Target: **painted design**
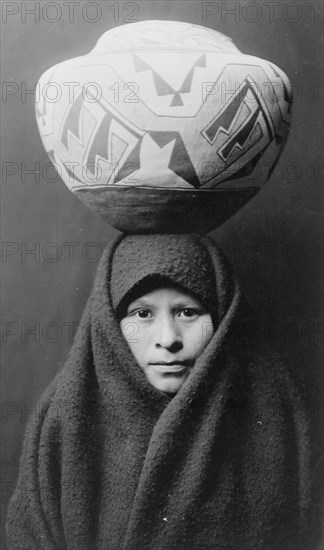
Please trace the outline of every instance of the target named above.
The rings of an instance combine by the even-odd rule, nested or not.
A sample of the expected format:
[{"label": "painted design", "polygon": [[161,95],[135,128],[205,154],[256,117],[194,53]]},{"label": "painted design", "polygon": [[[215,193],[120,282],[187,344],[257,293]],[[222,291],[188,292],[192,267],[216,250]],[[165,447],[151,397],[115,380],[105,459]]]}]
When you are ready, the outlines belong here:
[{"label": "painted design", "polygon": [[187,74],[182,84],[178,90],[175,89],[162,78],[162,76],[151,67],[140,57],[134,54],[133,53],[134,64],[136,72],[141,72],[149,69],[152,73],[156,90],[157,96],[174,95],[170,104],[171,107],[177,106],[181,106],[184,104],[182,99],[181,94],[189,94],[191,91],[191,85],[195,68],[206,68],[206,56],[202,55],[193,65],[189,72]]},{"label": "painted design", "polygon": [[171,50],[173,51],[181,49],[194,51],[201,50],[224,52],[239,52],[231,39],[223,34],[203,26],[177,21],[144,21],[139,24],[124,25],[110,30],[103,34],[96,44],[96,51],[101,52],[125,51],[144,50]]},{"label": "painted design", "polygon": [[[218,156],[224,161],[224,169],[226,169],[236,161],[241,158],[261,141],[264,142],[260,150],[255,153],[253,166],[255,166],[257,161],[262,157],[262,153],[275,136],[272,122],[267,109],[261,102],[256,91],[256,83],[248,76],[245,81],[227,103],[222,110],[210,123],[202,132],[202,134],[210,144],[216,146]],[[251,171],[253,159],[249,161],[249,176]]]},{"label": "painted design", "polygon": [[[50,157],[60,169],[65,182],[72,191],[86,187],[94,189],[105,186],[137,186],[176,189],[232,189],[260,188],[266,181],[278,158],[287,138],[291,113],[291,95],[289,81],[282,71],[269,62],[240,53],[229,38],[209,29],[184,23],[148,21],[134,25],[126,25],[105,33],[91,54],[61,63],[44,74],[40,82],[41,89],[53,82],[61,83],[62,97],[56,102],[42,100],[35,109],[43,142]],[[98,98],[89,94],[84,96],[84,87],[89,81],[95,82],[101,93]],[[79,82],[72,102],[66,82]],[[118,90],[117,100],[111,90]]]}]

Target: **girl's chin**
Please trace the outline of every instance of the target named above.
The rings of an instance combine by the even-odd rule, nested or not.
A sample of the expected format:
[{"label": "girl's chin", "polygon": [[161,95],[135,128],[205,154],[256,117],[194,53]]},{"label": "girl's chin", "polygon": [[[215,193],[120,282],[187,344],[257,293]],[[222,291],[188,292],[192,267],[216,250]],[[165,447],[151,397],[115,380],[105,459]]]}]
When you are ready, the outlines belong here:
[{"label": "girl's chin", "polygon": [[181,388],[186,380],[188,376],[189,372],[185,372],[181,376],[177,376],[168,374],[157,378],[152,376],[152,378],[148,377],[148,381],[158,390],[168,394],[176,394]]}]

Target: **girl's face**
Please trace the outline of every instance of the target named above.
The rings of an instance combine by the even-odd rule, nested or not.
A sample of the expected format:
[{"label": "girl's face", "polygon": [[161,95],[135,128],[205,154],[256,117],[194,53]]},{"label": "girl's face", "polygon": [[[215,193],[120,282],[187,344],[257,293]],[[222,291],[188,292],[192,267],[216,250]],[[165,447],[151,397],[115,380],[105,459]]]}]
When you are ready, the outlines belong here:
[{"label": "girl's face", "polygon": [[214,329],[211,316],[197,299],[186,293],[173,288],[160,288],[142,296],[129,304],[126,315],[120,322],[121,330],[137,362],[144,372],[148,381],[158,390],[168,393],[176,393],[181,388],[198,358],[211,339],[214,333]]}]

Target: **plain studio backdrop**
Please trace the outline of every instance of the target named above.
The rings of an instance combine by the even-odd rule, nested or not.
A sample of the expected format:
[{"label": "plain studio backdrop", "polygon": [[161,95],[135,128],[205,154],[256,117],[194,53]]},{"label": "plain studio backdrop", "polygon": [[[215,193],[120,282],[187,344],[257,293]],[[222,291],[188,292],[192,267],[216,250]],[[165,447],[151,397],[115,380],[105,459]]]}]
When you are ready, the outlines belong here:
[{"label": "plain studio backdrop", "polygon": [[[240,279],[244,291],[259,320],[256,326],[261,338],[272,341],[273,347],[290,356],[295,366],[296,375],[304,385],[306,398],[315,434],[315,456],[320,456],[319,441],[323,379],[321,343],[322,332],[320,271],[323,264],[323,249],[321,156],[323,147],[322,120],[322,1],[241,2],[159,1],[129,2],[2,2],[2,220],[3,313],[2,318],[2,473],[1,496],[3,518],[16,481],[23,437],[28,419],[37,413],[37,401],[45,388],[65,362],[80,317],[91,288],[101,251],[117,232],[97,217],[70,193],[51,167],[39,136],[34,112],[35,84],[42,73],[56,63],[91,51],[102,33],[117,25],[150,19],[178,20],[207,26],[231,37],[242,52],[265,58],[283,69],[293,85],[294,101],[292,125],[287,145],[272,178],[258,195],[234,217],[211,234],[229,258]],[[320,459],[313,472],[316,479],[320,466]],[[1,550],[7,548],[2,534]]]}]

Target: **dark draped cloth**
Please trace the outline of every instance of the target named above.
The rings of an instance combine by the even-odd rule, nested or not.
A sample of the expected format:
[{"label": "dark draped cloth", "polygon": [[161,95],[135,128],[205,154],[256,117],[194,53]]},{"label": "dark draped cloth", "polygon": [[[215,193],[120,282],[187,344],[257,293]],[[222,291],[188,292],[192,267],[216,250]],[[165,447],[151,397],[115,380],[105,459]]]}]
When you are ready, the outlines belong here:
[{"label": "dark draped cloth", "polygon": [[310,440],[308,423],[301,394],[286,366],[269,348],[263,349],[249,324],[239,287],[223,255],[209,237],[201,237],[211,256],[215,272],[217,305],[220,322],[213,337],[202,353],[181,389],[174,397],[162,393],[149,384],[134,358],[120,330],[112,304],[109,288],[113,252],[123,236],[119,236],[105,251],[67,363],[42,397],[37,418],[32,419],[27,429],[21,461],[19,480],[9,508],[7,531],[10,550],[314,550],[314,531],[310,521],[312,500]]}]

